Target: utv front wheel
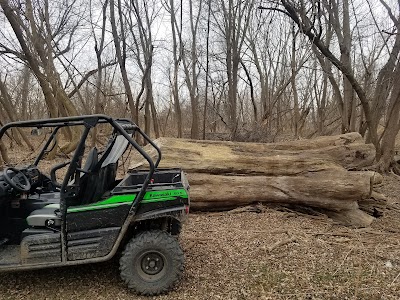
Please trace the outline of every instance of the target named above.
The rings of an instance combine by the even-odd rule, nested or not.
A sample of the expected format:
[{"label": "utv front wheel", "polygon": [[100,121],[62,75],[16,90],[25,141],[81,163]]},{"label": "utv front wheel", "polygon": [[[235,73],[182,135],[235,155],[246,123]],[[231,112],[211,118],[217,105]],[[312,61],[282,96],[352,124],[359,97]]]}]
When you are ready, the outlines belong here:
[{"label": "utv front wheel", "polygon": [[150,231],[141,233],[130,241],[123,252],[120,261],[120,269],[122,278],[129,288],[134,289],[138,294],[151,296],[164,293],[171,289],[179,280],[182,276],[184,264],[184,257],[183,252],[178,242],[178,240],[166,232],[162,231]]}]

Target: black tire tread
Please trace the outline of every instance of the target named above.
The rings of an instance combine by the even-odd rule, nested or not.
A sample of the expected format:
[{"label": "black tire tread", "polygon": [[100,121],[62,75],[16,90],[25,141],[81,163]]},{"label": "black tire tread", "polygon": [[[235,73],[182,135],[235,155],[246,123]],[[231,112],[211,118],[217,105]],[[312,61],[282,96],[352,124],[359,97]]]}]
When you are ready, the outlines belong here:
[{"label": "black tire tread", "polygon": [[[120,274],[122,279],[127,285],[131,289],[135,290],[138,294],[146,296],[152,296],[162,294],[168,292],[172,287],[176,285],[183,275],[184,265],[184,255],[177,239],[165,231],[157,230],[146,231],[139,234],[128,242],[124,250],[120,259]],[[135,254],[150,243],[154,244],[165,249],[167,253],[170,253],[172,260],[172,272],[168,272],[168,278],[167,283],[157,288],[146,286],[132,274],[132,268]]]}]

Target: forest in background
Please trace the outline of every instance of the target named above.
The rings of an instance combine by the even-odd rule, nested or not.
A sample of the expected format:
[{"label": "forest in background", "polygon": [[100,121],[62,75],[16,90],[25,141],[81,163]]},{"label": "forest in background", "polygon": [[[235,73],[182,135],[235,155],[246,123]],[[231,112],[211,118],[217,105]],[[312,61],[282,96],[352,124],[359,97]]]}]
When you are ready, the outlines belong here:
[{"label": "forest in background", "polygon": [[[153,138],[161,136],[188,137],[195,139],[223,138],[232,140],[273,142],[277,139],[294,139],[356,131],[361,133],[376,148],[376,168],[381,171],[399,168],[394,160],[395,138],[400,128],[400,14],[400,0],[320,0],[218,1],[202,0],[152,0],[148,1],[130,0],[0,0],[0,125],[10,121],[84,114],[103,113],[118,117],[130,117]],[[67,153],[75,149],[79,131],[66,131],[62,133],[68,142],[60,150]],[[10,136],[16,142],[31,147],[27,133],[19,130]]]}]

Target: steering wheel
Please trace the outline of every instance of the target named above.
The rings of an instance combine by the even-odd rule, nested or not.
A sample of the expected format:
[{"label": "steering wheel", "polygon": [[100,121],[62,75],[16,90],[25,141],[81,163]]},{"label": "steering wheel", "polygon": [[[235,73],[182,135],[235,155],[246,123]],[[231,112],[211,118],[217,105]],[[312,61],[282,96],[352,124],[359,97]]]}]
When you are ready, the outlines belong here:
[{"label": "steering wheel", "polygon": [[[6,182],[13,188],[18,191],[23,192],[29,192],[31,188],[31,184],[29,180],[24,173],[17,169],[13,167],[6,167],[3,172],[3,176]],[[11,176],[7,173],[12,172],[15,174]]]}]

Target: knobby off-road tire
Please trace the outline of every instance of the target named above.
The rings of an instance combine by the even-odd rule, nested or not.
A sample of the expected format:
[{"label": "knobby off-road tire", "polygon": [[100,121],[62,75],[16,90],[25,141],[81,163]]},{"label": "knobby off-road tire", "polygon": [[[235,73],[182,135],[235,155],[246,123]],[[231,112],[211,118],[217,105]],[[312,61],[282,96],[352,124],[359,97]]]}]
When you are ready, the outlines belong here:
[{"label": "knobby off-road tire", "polygon": [[175,236],[176,237],[180,235],[182,228],[182,223],[176,220],[175,220],[171,223],[171,227],[170,229],[171,235]]},{"label": "knobby off-road tire", "polygon": [[161,294],[168,291],[179,281],[182,276],[184,267],[184,255],[177,239],[166,232],[157,230],[144,232],[129,241],[125,249],[122,254],[120,261],[120,271],[121,277],[128,287],[134,290],[139,294],[149,296]]}]

